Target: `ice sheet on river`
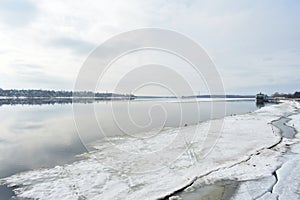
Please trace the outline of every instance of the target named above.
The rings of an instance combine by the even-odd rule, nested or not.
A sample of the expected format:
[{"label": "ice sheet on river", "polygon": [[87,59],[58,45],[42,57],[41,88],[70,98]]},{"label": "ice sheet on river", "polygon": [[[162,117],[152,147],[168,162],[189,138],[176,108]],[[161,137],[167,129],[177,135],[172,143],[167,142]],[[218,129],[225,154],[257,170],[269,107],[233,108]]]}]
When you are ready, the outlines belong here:
[{"label": "ice sheet on river", "polygon": [[[263,108],[255,112],[243,115],[225,117],[221,136],[217,133],[213,134],[203,135],[210,127],[211,121],[202,123],[196,126],[183,127],[180,131],[173,129],[167,129],[156,135],[142,138],[122,137],[115,137],[108,140],[95,143],[94,145],[97,150],[86,155],[86,159],[67,165],[46,169],[41,169],[17,174],[2,180],[2,182],[11,185],[18,185],[19,187],[16,191],[19,197],[43,199],[156,199],[167,195],[193,182],[196,177],[203,177],[203,180],[208,182],[221,177],[213,177],[215,172],[224,170],[224,174],[232,173],[232,178],[244,180],[255,177],[259,178],[271,173],[280,161],[267,148],[272,146],[280,140],[279,131],[270,124],[271,121],[294,111],[297,104],[292,101],[281,104]],[[204,149],[203,142],[214,141],[218,139],[216,144],[207,156],[203,156]],[[248,160],[259,151],[266,149],[259,157],[254,157],[252,166],[243,165],[243,161]],[[270,165],[257,170],[253,173],[253,165],[266,162]],[[189,140],[185,140],[192,135],[196,136]],[[230,168],[235,168],[234,172],[229,170],[225,171]]]}]

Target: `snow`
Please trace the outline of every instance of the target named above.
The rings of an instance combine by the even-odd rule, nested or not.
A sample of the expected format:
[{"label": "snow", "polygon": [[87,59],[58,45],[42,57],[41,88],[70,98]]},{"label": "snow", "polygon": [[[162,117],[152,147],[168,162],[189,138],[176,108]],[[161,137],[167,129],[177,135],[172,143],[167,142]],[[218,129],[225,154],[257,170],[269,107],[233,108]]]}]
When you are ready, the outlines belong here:
[{"label": "snow", "polygon": [[[211,184],[219,180],[235,180],[241,182],[237,190],[232,196],[231,199],[279,199],[299,199],[300,197],[300,142],[300,137],[298,133],[294,139],[288,139],[284,138],[280,144],[271,149],[266,148],[258,151],[258,152],[250,157],[247,161],[239,163],[237,165],[214,172],[194,182],[188,189],[193,188],[198,188],[205,184]],[[288,117],[292,120],[287,125],[294,127],[298,132],[300,127],[300,114],[295,114],[295,108],[299,108],[299,104],[295,102],[290,102],[291,107],[286,107],[287,104],[284,105],[280,105],[284,112],[273,112],[285,116],[286,116],[292,113],[293,115]],[[275,111],[277,106],[267,109]],[[271,173],[276,171],[276,177]],[[291,147],[291,151],[288,151],[288,147]]]},{"label": "snow", "polygon": [[[20,186],[15,190],[20,198],[53,199],[155,199],[163,197],[194,182],[191,187],[197,187],[203,184],[212,183],[221,179],[227,179],[243,181],[248,181],[241,185],[233,198],[235,199],[253,197],[260,197],[264,200],[275,196],[265,190],[267,184],[271,188],[273,183],[272,172],[281,166],[283,162],[282,155],[286,149],[285,143],[275,149],[268,149],[280,140],[279,130],[273,127],[270,122],[295,111],[299,104],[292,102],[283,102],[285,103],[263,108],[250,114],[226,117],[222,119],[213,120],[196,125],[174,129],[167,129],[155,134],[145,133],[147,137],[115,137],[93,143],[95,151],[83,155],[86,159],[67,165],[46,169],[39,169],[18,174],[2,179],[2,183]],[[292,181],[298,181],[291,187],[294,192],[299,186],[299,177],[286,173],[278,171],[280,177],[287,178]],[[299,159],[292,159],[290,164],[286,163],[287,171],[292,169],[295,164],[299,165]],[[285,186],[279,186],[280,178],[274,189],[281,195],[292,195],[279,190]],[[289,122],[299,129],[299,119],[295,118]],[[220,134],[215,124],[223,126]],[[300,171],[296,167],[294,173]],[[295,147],[295,152],[300,150]]]},{"label": "snow", "polygon": [[[266,198],[266,197],[270,198],[270,194],[272,197],[272,194],[267,191],[271,189],[271,188],[265,186],[270,186],[274,184],[275,184],[276,180],[275,177],[271,176],[269,177],[264,178],[257,180],[252,180],[245,182],[241,184],[236,192],[232,197],[231,199],[233,200],[246,199],[251,199]],[[267,192],[267,197],[266,195]]]},{"label": "snow", "polygon": [[[291,145],[291,149],[290,154],[284,156],[287,158],[287,162],[284,163],[281,168],[277,171],[278,181],[274,188],[274,193],[279,195],[281,199],[299,199],[300,197],[300,142],[299,144],[300,139],[300,135],[298,134],[294,140],[294,144]],[[300,130],[300,114],[299,114],[288,117],[292,120],[287,124],[293,127],[299,132]]]},{"label": "snow", "polygon": [[285,163],[284,163],[283,167],[278,170],[278,182],[275,186],[274,189],[274,193],[279,195],[281,199],[299,199],[300,197],[300,159],[299,154],[296,158],[295,156]]}]

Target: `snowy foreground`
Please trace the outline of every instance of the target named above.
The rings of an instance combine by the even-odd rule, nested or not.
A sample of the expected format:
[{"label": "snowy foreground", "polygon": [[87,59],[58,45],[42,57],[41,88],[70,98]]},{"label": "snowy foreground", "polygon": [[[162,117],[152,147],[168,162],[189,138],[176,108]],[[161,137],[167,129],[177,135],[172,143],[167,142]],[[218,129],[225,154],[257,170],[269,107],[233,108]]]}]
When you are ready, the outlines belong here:
[{"label": "snowy foreground", "polygon": [[[295,102],[284,102],[284,103],[264,108],[249,114],[228,117],[178,129],[166,129],[158,134],[150,133],[139,138],[129,137],[115,137],[93,144],[96,150],[84,155],[85,159],[65,166],[59,166],[49,169],[41,169],[17,174],[0,181],[11,186],[17,185],[16,193],[22,198],[53,199],[156,199],[170,196],[175,199],[173,192],[179,190],[192,191],[197,188],[221,180],[232,180],[240,182],[240,187],[231,195],[232,199],[276,199],[279,195],[280,199],[300,199],[300,156],[299,135],[292,139],[282,139],[280,131],[270,123],[275,120],[288,115],[291,120],[287,123],[300,132],[300,114],[296,112],[300,105]],[[221,125],[223,121],[221,132],[214,128],[213,124]]]}]

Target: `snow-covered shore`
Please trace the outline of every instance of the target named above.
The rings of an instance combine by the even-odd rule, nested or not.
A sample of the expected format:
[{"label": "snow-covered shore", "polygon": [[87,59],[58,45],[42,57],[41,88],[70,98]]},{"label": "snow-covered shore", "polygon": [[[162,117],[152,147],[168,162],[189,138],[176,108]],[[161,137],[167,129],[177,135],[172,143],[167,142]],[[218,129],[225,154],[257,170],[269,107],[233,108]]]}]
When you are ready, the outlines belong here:
[{"label": "snow-covered shore", "polygon": [[[134,138],[130,137],[115,137],[108,140],[95,143],[95,151],[85,155],[86,159],[67,165],[46,169],[41,169],[17,174],[1,180],[1,182],[10,185],[18,185],[16,192],[19,197],[43,199],[157,199],[173,194],[173,192],[189,186],[189,189],[224,179],[245,181],[270,177],[275,170],[286,164],[287,170],[299,170],[299,157],[293,158],[283,157],[288,145],[299,141],[299,136],[293,139],[282,140],[278,129],[273,126],[270,122],[286,115],[294,113],[300,106],[297,102],[284,102],[284,103],[264,108],[248,114],[227,117],[213,121],[218,122],[224,121],[222,130],[220,135],[216,130],[215,135],[211,127],[212,121],[205,122],[198,125],[185,127],[181,129],[167,129],[154,136]],[[284,171],[278,170],[278,177],[282,177],[272,189],[274,193],[269,193],[264,190],[253,193],[253,191],[248,192],[250,181],[246,187],[241,186],[233,198],[242,199],[257,197],[267,198],[276,195],[289,195],[284,188],[284,179],[295,180],[294,188],[288,188],[295,196],[299,185],[299,177],[292,176]],[[293,125],[295,129],[300,130],[299,115],[291,115],[292,120],[288,123]],[[206,146],[202,144],[208,141],[215,141],[207,156],[203,156]],[[275,181],[270,179],[262,186],[271,185]],[[298,152],[300,148],[296,146],[293,151]],[[212,134],[206,134],[208,130],[212,130]],[[298,168],[293,167],[298,164]]]}]

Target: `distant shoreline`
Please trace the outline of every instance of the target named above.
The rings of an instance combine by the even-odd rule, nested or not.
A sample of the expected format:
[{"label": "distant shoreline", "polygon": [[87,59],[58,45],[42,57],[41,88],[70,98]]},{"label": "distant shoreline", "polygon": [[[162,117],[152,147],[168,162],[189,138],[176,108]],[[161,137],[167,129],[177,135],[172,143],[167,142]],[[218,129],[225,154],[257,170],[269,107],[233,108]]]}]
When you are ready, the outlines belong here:
[{"label": "distant shoreline", "polygon": [[26,89],[19,90],[15,89],[0,89],[0,105],[29,105],[60,104],[85,103],[83,104],[105,101],[113,101],[136,100],[146,100],[144,101],[153,100],[151,101],[167,99],[173,101],[187,102],[196,101],[229,101],[229,99],[236,100],[240,99],[247,100],[256,98],[254,95],[194,95],[177,96],[173,96],[143,95],[123,94],[108,92],[104,93],[102,92],[80,91],[64,91],[46,90],[38,89],[40,90]]},{"label": "distant shoreline", "polygon": [[204,102],[215,101],[213,102],[222,101],[254,101],[256,98],[168,98],[162,97],[150,98],[152,97],[144,98],[134,97],[128,96],[130,97],[121,96],[123,97],[0,97],[0,106],[5,105],[43,105],[66,104],[70,104],[77,103],[88,104],[100,102],[115,101],[167,101],[173,103],[183,103],[200,102]]}]

